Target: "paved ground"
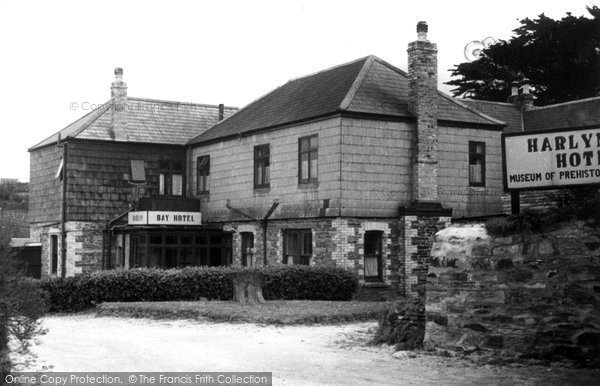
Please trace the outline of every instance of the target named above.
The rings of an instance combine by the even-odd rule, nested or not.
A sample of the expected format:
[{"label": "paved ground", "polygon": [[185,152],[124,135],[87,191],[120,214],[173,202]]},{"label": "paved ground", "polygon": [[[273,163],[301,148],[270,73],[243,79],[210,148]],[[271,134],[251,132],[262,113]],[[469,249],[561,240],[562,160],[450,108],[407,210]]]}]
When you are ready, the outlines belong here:
[{"label": "paved ground", "polygon": [[371,346],[367,344],[376,323],[362,323],[331,326],[260,326],[249,324],[206,323],[197,321],[136,319],[77,315],[73,316],[53,316],[42,319],[47,333],[37,338],[37,343],[31,348],[37,358],[15,358],[24,363],[21,370],[30,371],[48,369],[55,371],[272,371],[275,385],[452,385],[566,385],[599,384],[600,373],[589,370],[564,369],[559,367],[521,366],[504,367],[474,364],[470,361],[425,355],[404,359],[393,359],[391,347]]}]

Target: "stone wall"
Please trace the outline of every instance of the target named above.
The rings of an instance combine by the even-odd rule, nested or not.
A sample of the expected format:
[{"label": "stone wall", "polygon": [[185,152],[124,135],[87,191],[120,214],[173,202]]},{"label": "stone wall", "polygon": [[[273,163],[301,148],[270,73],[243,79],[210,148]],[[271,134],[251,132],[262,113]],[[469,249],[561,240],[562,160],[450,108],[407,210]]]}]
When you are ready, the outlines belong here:
[{"label": "stone wall", "polygon": [[[281,264],[283,257],[283,231],[294,229],[310,229],[312,233],[312,242],[313,256],[310,265],[325,265],[341,267],[352,269],[359,275],[362,287],[366,288],[368,293],[361,290],[361,294],[374,300],[402,295],[404,290],[404,261],[401,255],[404,229],[398,219],[317,218],[309,219],[271,220],[268,225],[267,236],[267,260],[270,265]],[[253,265],[262,265],[264,256],[263,241],[263,229],[257,222],[250,221],[246,222],[231,222],[223,225],[223,230],[233,232],[232,239],[233,265],[241,265],[241,232],[252,232],[254,236],[254,248]],[[365,283],[363,279],[364,275],[364,236],[366,231],[382,231],[382,262],[383,282]]]},{"label": "stone wall", "polygon": [[505,237],[491,237],[481,224],[456,225],[436,233],[428,274],[426,302],[426,346],[457,350],[482,349],[515,358],[526,357],[553,360],[570,359],[584,365],[600,366],[600,227],[580,221],[559,224],[553,230],[540,234],[521,234]]}]

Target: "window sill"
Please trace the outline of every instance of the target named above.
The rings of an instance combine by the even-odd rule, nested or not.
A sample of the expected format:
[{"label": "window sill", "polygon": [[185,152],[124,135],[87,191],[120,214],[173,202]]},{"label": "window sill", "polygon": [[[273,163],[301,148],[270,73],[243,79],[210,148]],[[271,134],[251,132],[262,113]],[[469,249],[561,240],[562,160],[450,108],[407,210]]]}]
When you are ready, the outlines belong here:
[{"label": "window sill", "polygon": [[311,182],[299,183],[298,186],[299,189],[304,189],[317,188],[319,185],[318,181],[315,181]]},{"label": "window sill", "polygon": [[253,189],[254,194],[263,194],[270,193],[270,186],[265,186],[261,187],[254,187],[254,191]]},{"label": "window sill", "polygon": [[386,288],[391,287],[390,285],[382,281],[378,281],[376,282],[364,282],[362,285],[363,287],[368,288]]}]

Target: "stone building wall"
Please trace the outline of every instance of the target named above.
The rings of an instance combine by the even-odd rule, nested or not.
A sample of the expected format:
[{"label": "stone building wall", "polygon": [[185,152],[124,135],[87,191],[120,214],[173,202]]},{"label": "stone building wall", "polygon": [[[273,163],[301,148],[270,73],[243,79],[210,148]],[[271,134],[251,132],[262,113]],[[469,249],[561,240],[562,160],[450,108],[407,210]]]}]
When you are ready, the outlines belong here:
[{"label": "stone building wall", "polygon": [[55,221],[59,221],[61,217],[62,189],[62,180],[56,176],[63,154],[63,149],[55,146],[44,148],[30,152],[30,181],[29,210],[29,221],[32,223],[39,223]]},{"label": "stone building wall", "polygon": [[456,225],[437,233],[431,256],[431,262],[428,273],[426,303],[426,345],[450,349],[487,349],[512,357],[530,357],[546,359],[572,359],[582,364],[600,366],[600,227],[580,221],[561,224],[543,234],[520,234],[504,237],[491,237],[481,224]]},{"label": "stone building wall", "polygon": [[[65,227],[66,231],[66,246],[67,258],[65,262],[65,276],[72,276],[80,274],[88,274],[102,269],[103,237],[104,224],[95,222],[75,222],[71,221],[66,223]],[[48,276],[52,275],[50,263],[52,250],[50,244],[51,240],[51,236],[58,236],[58,260],[56,276],[62,276],[62,245],[61,228],[60,224],[55,223],[44,226],[37,226],[33,228],[32,238],[42,243],[41,254],[41,260],[42,266],[41,271],[42,277]]]},{"label": "stone building wall", "polygon": [[[401,225],[399,218],[387,219],[327,218],[317,219],[277,220],[269,221],[267,236],[267,260],[270,265],[281,264],[283,257],[283,231],[290,229],[312,229],[313,257],[309,264],[342,267],[354,270],[359,276],[363,286],[380,289],[381,294],[394,295],[403,295],[404,285],[403,275],[404,269],[404,261],[401,255],[404,229]],[[363,279],[364,275],[364,236],[366,231],[382,231],[382,261],[383,283],[365,283]],[[263,265],[263,228],[256,222],[241,222],[227,223],[223,226],[223,230],[233,232],[232,240],[233,260],[234,265],[241,265],[241,233],[251,231],[254,235],[254,265]]]}]

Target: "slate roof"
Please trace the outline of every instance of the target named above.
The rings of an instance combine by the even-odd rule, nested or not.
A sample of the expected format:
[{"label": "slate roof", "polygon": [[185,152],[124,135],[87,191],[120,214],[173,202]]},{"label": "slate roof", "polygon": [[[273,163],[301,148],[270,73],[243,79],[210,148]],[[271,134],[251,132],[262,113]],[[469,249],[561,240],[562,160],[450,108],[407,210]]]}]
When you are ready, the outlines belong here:
[{"label": "slate roof", "polygon": [[[310,75],[292,80],[251,103],[233,115],[191,140],[190,144],[217,140],[258,130],[276,127],[343,112],[349,112],[413,118],[408,111],[408,102],[409,83],[407,73],[374,56],[369,56]],[[504,122],[497,120],[456,101],[450,97],[440,92],[438,99],[438,120],[443,121],[486,125],[503,126]]]},{"label": "slate roof", "polygon": [[[127,137],[126,142],[184,145],[192,138],[213,126],[218,122],[219,109],[217,105],[194,104],[132,97],[127,98]],[[72,138],[107,141],[114,141],[111,131],[111,119],[110,100],[100,108],[96,109],[29,149],[31,151],[56,143],[59,132],[62,139]],[[225,106],[224,111],[225,118],[233,114],[238,108]]]},{"label": "slate roof", "polygon": [[523,119],[525,131],[533,131],[557,129],[579,128],[590,127],[600,127],[600,97],[594,97],[585,99],[542,107],[538,107],[524,112]]},{"label": "slate roof", "polygon": [[523,117],[519,107],[511,103],[495,102],[491,101],[468,99],[458,99],[458,101],[467,105],[487,115],[505,122],[507,126],[502,130],[505,132],[518,132],[523,131]]}]

